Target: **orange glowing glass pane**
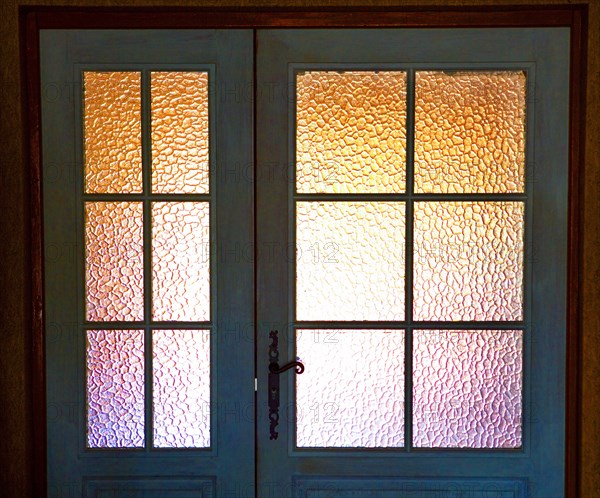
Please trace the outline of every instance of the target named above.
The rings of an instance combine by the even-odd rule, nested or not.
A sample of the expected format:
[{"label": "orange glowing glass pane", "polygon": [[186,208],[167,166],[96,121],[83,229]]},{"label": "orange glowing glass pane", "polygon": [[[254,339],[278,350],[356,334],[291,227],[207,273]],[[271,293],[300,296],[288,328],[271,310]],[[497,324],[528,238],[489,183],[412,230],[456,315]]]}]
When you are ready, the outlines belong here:
[{"label": "orange glowing glass pane", "polygon": [[151,77],[151,91],[152,109],[151,113],[152,131],[152,191],[159,193],[207,193],[209,189],[209,135],[208,72],[152,72]]},{"label": "orange glowing glass pane", "polygon": [[311,71],[297,74],[296,138],[297,191],[305,193],[328,193],[403,192],[405,188],[406,122],[406,73],[397,71]]},{"label": "orange glowing glass pane", "polygon": [[84,86],[84,143],[85,189],[86,193],[142,193],[141,128],[141,74],[137,72],[92,72],[88,71],[83,74]]},{"label": "orange glowing glass pane", "polygon": [[525,171],[525,134],[526,74],[520,71],[478,72],[448,72],[418,71],[416,75],[415,102],[415,148],[414,167],[416,192],[437,193],[490,193],[523,192]]}]

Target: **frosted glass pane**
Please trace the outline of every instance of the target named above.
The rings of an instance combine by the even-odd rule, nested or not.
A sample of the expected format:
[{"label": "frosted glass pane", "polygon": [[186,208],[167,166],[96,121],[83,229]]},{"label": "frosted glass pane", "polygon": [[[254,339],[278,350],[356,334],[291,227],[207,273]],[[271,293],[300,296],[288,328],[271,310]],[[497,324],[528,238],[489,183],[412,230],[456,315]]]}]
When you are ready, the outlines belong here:
[{"label": "frosted glass pane", "polygon": [[441,193],[482,192],[520,192],[524,191],[525,139],[526,77],[523,71],[479,72],[418,72],[416,73],[415,118],[415,191]]},{"label": "frosted glass pane", "polygon": [[304,373],[296,376],[297,447],[402,447],[404,443],[404,330],[308,330],[297,330],[297,353],[306,367]]},{"label": "frosted glass pane", "polygon": [[416,202],[414,209],[414,317],[418,320],[521,320],[523,316],[523,252],[524,204],[520,202]]},{"label": "frosted glass pane", "polygon": [[88,330],[87,335],[87,400],[88,426],[87,442],[89,448],[144,447],[144,334],[142,330]]},{"label": "frosted glass pane", "polygon": [[311,71],[297,75],[296,140],[297,191],[310,193],[321,192],[402,192],[405,188],[406,124],[406,73],[395,71]]},{"label": "frosted glass pane", "polygon": [[153,277],[153,318],[159,321],[204,321],[210,319],[210,250],[209,227],[209,202],[155,202],[152,207],[152,236],[153,240],[152,255]]},{"label": "frosted glass pane", "polygon": [[153,72],[151,76],[152,124],[152,191],[160,193],[207,193],[209,189],[208,179],[209,162],[208,72]]},{"label": "frosted glass pane", "polygon": [[413,348],[413,445],[419,447],[506,448],[519,448],[522,443],[522,332],[518,330],[458,331],[414,331]]},{"label": "frosted glass pane", "polygon": [[297,202],[297,250],[296,315],[299,320],[400,320],[404,318],[404,270],[405,204],[398,202]]},{"label": "frosted glass pane", "polygon": [[143,319],[144,294],[143,289],[143,213],[142,202],[87,202],[85,207],[86,267],[86,318],[90,321],[134,321]]},{"label": "frosted glass pane", "polygon": [[154,447],[198,448],[210,446],[210,330],[154,330],[153,335],[153,375]]},{"label": "frosted glass pane", "polygon": [[85,167],[85,191],[91,193],[142,193],[141,138],[141,72],[84,72],[84,145]]}]

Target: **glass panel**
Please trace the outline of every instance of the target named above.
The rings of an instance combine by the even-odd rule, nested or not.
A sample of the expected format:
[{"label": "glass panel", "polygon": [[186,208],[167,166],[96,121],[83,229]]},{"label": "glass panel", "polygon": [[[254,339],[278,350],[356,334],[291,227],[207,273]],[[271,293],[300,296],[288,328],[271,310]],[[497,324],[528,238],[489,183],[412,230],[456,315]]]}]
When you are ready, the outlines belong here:
[{"label": "glass panel", "polygon": [[523,250],[524,204],[520,202],[416,202],[414,209],[414,316],[416,320],[521,320],[523,316]]},{"label": "glass panel", "polygon": [[509,192],[520,192],[524,191],[526,77],[523,71],[479,72],[420,72],[416,72],[415,118],[415,191],[440,193]]},{"label": "glass panel", "polygon": [[297,330],[297,353],[306,365],[304,373],[296,376],[297,447],[402,447],[404,443],[404,330],[308,330]]},{"label": "glass panel", "polygon": [[460,331],[423,330],[413,332],[413,443],[416,447],[517,448],[521,446],[522,426],[522,332],[518,330]]},{"label": "glass panel", "polygon": [[141,138],[141,72],[84,72],[84,144],[85,166],[85,191],[89,193],[142,193]]},{"label": "glass panel", "polygon": [[297,191],[306,193],[325,192],[401,192],[405,190],[406,120],[406,73],[395,71],[312,71],[297,74],[296,145],[297,177]]},{"label": "glass panel", "polygon": [[198,448],[210,446],[210,330],[154,330],[153,335],[153,375],[154,447]]},{"label": "glass panel", "polygon": [[87,202],[85,206],[86,266],[86,318],[90,321],[134,321],[143,319],[144,294],[143,289],[143,213],[142,202]]},{"label": "glass panel", "polygon": [[400,320],[404,318],[404,269],[405,205],[399,202],[297,202],[297,304],[296,315],[299,320]]},{"label": "glass panel", "polygon": [[152,191],[160,193],[207,193],[209,189],[209,137],[208,96],[208,72],[152,72],[151,77],[152,125]]},{"label": "glass panel", "polygon": [[204,321],[210,319],[210,250],[209,227],[209,202],[155,202],[152,207],[152,236],[153,240],[152,255],[153,277],[153,319],[160,321]]},{"label": "glass panel", "polygon": [[87,335],[87,395],[88,426],[87,442],[89,448],[144,447],[144,334],[142,330],[88,330]]}]

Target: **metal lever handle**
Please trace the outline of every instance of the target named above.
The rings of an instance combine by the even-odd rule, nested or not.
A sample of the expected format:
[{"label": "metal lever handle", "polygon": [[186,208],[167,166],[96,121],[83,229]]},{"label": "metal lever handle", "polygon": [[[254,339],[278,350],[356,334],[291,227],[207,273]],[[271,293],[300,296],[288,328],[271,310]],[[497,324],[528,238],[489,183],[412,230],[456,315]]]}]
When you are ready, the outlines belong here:
[{"label": "metal lever handle", "polygon": [[279,355],[278,334],[278,330],[272,330],[269,335],[271,342],[269,349],[269,363],[268,390],[269,415],[270,435],[270,440],[277,440],[279,435],[277,428],[279,423],[280,393],[280,386],[279,375],[284,372],[294,368],[297,374],[303,374],[305,367],[299,358],[281,367],[279,365]]},{"label": "metal lever handle", "polygon": [[295,368],[296,374],[301,374],[304,372],[305,368],[301,361],[293,361],[279,368],[279,364],[275,362],[269,363],[269,369],[270,373],[278,375],[290,369]]}]

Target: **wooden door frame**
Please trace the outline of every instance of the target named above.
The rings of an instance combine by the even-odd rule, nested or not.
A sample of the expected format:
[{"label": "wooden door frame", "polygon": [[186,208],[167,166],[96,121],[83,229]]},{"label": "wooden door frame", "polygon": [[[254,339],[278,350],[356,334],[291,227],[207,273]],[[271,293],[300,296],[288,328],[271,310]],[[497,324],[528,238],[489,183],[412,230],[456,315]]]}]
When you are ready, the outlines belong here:
[{"label": "wooden door frame", "polygon": [[580,496],[581,422],[582,264],[585,120],[588,6],[584,4],[572,5],[518,6],[367,8],[281,8],[277,9],[193,8],[140,8],[20,7],[19,14],[21,42],[21,80],[23,115],[24,157],[29,169],[29,184],[25,201],[28,205],[30,223],[28,230],[30,253],[30,315],[31,335],[29,365],[31,376],[29,403],[33,414],[31,432],[33,440],[33,494],[42,497],[47,495],[47,459],[44,295],[41,128],[41,100],[39,34],[41,29],[130,29],[283,28],[442,28],[567,27],[571,29],[570,66],[568,210],[567,343],[566,358],[565,497],[572,498]]}]

